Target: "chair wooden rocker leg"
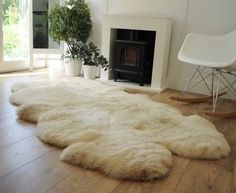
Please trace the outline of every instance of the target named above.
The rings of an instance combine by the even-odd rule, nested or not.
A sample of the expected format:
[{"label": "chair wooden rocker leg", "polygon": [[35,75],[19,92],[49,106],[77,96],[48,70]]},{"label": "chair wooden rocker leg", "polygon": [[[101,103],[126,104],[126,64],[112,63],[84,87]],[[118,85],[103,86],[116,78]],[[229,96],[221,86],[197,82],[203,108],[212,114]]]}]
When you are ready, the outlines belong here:
[{"label": "chair wooden rocker leg", "polygon": [[[236,80],[235,81],[231,83],[225,75],[225,74],[229,74],[233,76],[236,79],[236,75],[231,72],[226,71],[220,68],[212,68],[211,67],[212,71],[211,73],[204,71],[209,68],[205,67],[199,65],[191,77],[183,91],[181,92],[179,96],[171,96],[170,99],[181,102],[195,103],[204,102],[211,100],[212,100],[212,111],[206,112],[204,113],[207,115],[213,117],[221,118],[225,118],[236,117],[236,111],[230,112],[218,112],[216,111],[219,98],[224,95],[229,91],[235,95],[236,97],[236,89],[233,87],[236,82]],[[210,96],[192,97],[185,97],[184,94],[189,90],[190,90],[202,82],[203,82],[210,93]],[[211,78],[211,88],[208,84],[206,80],[209,78]],[[220,88],[221,83],[223,86],[223,88]]]}]

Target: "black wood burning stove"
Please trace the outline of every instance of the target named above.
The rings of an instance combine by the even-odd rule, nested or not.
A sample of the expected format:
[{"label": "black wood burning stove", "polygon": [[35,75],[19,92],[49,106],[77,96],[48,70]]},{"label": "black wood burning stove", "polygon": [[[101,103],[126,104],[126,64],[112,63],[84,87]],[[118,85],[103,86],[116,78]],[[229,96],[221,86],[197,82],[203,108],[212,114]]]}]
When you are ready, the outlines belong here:
[{"label": "black wood burning stove", "polygon": [[146,83],[150,83],[152,75],[152,69],[154,49],[155,37],[155,32],[149,31],[133,30],[117,29],[116,52],[116,62],[114,66],[114,80],[117,81],[117,79],[123,79],[130,80],[135,82],[139,82],[140,86],[142,86]]}]

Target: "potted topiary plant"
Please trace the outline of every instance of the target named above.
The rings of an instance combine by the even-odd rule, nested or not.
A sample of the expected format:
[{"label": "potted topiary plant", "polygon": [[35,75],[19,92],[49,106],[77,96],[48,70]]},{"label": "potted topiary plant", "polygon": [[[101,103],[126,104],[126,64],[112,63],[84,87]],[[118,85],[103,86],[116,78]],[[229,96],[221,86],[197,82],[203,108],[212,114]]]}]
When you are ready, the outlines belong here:
[{"label": "potted topiary plant", "polygon": [[64,5],[57,5],[50,11],[49,16],[49,34],[53,40],[59,42],[64,40],[67,46],[66,51],[62,57],[65,62],[65,69],[66,75],[70,75],[75,76],[79,75],[81,67],[81,63],[78,59],[78,54],[77,45],[76,45],[78,41],[86,42],[88,38],[92,28],[92,23],[90,9],[89,9],[85,0],[65,0]]},{"label": "potted topiary plant", "polygon": [[100,66],[106,71],[109,67],[107,59],[102,55],[99,53],[99,49],[97,47],[93,42],[85,43],[81,41],[77,43],[78,52],[78,56],[83,62],[83,66],[84,78],[87,79],[95,79],[97,71],[97,67]]}]

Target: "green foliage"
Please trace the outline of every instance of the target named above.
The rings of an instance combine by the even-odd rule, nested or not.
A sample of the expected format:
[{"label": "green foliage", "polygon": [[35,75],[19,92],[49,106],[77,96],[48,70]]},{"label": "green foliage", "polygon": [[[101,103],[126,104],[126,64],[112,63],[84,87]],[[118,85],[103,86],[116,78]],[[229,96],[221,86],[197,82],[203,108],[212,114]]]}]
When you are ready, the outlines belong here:
[{"label": "green foliage", "polygon": [[100,65],[106,71],[109,67],[107,59],[102,55],[100,55],[99,50],[95,44],[93,42],[85,43],[81,41],[79,42],[77,42],[77,44],[78,58],[79,58],[84,61],[84,65],[98,66]]},{"label": "green foliage", "polygon": [[18,54],[16,49],[19,43],[20,42],[19,37],[15,29],[17,24],[19,20],[19,0],[3,0],[3,27],[4,41],[3,39],[4,45],[4,56],[12,57]]},{"label": "green foliage", "polygon": [[81,41],[86,42],[89,36],[90,32],[92,28],[92,23],[90,11],[87,5],[84,0],[67,0],[64,5],[56,5],[51,11],[49,15],[49,34],[55,42],[66,41],[68,47],[65,53],[62,58],[71,58],[73,59],[78,58],[78,53],[76,42]]},{"label": "green foliage", "polygon": [[15,49],[19,43],[20,41],[18,36],[16,32],[14,32],[14,25],[13,27],[9,26],[6,26],[3,28],[4,32],[4,55],[9,56],[13,56],[17,54],[13,52],[15,51]]},{"label": "green foliage", "polygon": [[19,9],[18,11],[19,0],[3,0],[3,23],[6,25],[13,24],[17,24],[19,20],[19,13],[18,15]]},{"label": "green foliage", "polygon": [[58,42],[61,41],[65,41],[68,45],[70,48],[74,43],[76,41],[81,41],[86,42],[89,36],[92,27],[92,23],[90,11],[87,5],[84,0],[67,0],[64,5],[56,5],[51,11],[48,18],[50,23],[49,30],[49,35],[51,36],[53,40]]}]

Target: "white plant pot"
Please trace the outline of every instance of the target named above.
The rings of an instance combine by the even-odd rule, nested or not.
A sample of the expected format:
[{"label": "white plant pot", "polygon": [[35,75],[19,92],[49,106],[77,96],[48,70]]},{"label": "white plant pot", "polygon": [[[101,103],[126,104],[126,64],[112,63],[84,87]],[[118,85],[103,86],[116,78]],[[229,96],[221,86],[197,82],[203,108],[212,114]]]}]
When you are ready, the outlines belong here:
[{"label": "white plant pot", "polygon": [[70,60],[64,63],[65,69],[65,75],[68,76],[79,76],[81,71],[81,65],[82,65],[80,60],[76,59],[70,59]]},{"label": "white plant pot", "polygon": [[84,78],[87,79],[95,79],[97,72],[97,67],[96,66],[84,65],[83,64],[83,68]]}]

